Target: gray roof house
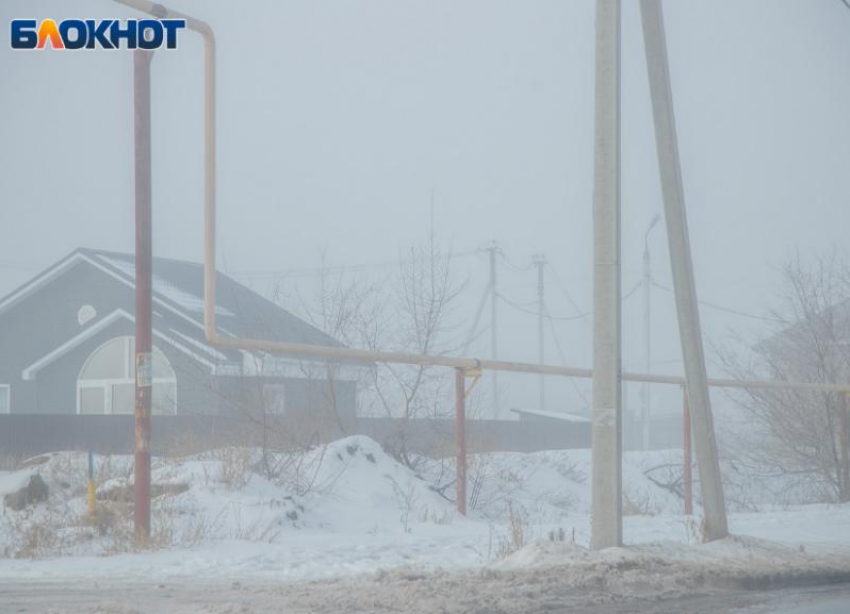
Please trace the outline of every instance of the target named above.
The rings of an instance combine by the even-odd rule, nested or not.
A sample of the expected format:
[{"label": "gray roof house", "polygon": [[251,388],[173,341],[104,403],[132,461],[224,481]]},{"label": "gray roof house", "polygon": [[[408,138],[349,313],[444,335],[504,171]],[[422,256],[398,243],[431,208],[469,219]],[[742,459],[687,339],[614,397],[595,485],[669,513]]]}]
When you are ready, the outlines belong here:
[{"label": "gray roof house", "polygon": [[[131,414],[134,410],[134,255],[79,248],[0,301],[0,414]],[[203,266],[197,263],[157,258],[153,259],[154,415],[238,415],[242,412],[308,416],[332,413],[338,420],[355,418],[357,365],[329,366],[313,361],[217,349],[206,342],[203,330]],[[217,322],[221,334],[313,344],[340,345],[334,339],[220,272],[217,276]]]}]

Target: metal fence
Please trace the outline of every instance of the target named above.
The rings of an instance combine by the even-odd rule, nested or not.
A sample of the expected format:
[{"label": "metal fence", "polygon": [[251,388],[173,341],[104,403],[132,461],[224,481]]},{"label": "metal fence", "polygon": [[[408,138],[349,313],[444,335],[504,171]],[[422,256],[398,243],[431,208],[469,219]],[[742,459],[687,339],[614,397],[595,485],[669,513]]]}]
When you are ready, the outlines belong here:
[{"label": "metal fence", "polygon": [[[406,420],[388,418],[358,418],[347,423],[330,420],[298,420],[274,416],[264,422],[224,416],[154,416],[152,420],[152,450],[155,455],[181,455],[229,445],[261,445],[264,440],[268,446],[283,450],[331,441],[349,435],[367,435],[390,449],[402,446],[411,453],[440,457],[454,455],[454,419]],[[134,450],[134,415],[93,415],[11,414],[0,416],[0,454],[14,458],[23,458],[53,451],[93,451],[100,454],[132,454]],[[511,451],[519,452],[590,447],[590,425],[568,423],[494,420],[468,420],[467,431],[470,452]]]}]

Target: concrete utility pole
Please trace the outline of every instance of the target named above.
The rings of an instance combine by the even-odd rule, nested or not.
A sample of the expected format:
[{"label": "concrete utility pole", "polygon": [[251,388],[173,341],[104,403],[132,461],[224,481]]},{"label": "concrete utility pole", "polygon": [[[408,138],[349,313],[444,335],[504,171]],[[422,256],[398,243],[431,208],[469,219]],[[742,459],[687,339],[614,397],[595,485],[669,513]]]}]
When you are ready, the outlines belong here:
[{"label": "concrete utility pole", "polygon": [[[545,304],[544,297],[544,287],[545,281],[544,268],[547,263],[546,255],[542,254],[533,255],[533,263],[537,266],[538,272],[538,364],[545,364],[544,323]],[[545,393],[545,375],[540,374],[539,379],[539,408],[545,410],[546,408]]]},{"label": "concrete utility pole", "polygon": [[[496,255],[500,251],[497,243],[494,240],[487,250],[489,252],[490,282],[491,322],[491,359],[495,361],[498,357],[497,310],[498,297],[497,286]],[[493,372],[493,389],[492,393],[493,417],[498,418],[500,414],[499,399],[498,372]]]},{"label": "concrete utility pole", "polygon": [[598,549],[622,545],[622,429],[621,350],[620,241],[620,0],[596,0],[595,101],[594,185],[594,323],[592,445],[592,499],[591,548]]},{"label": "concrete utility pole", "polygon": [[[648,240],[651,232],[660,220],[660,215],[656,214],[652,219],[644,237],[643,266],[644,321],[645,365],[645,373],[651,374],[651,296],[652,280],[651,259]],[[651,412],[651,405],[650,382],[645,382],[642,388],[642,410],[641,414],[642,436],[642,450],[648,450],[650,446]]]},{"label": "concrete utility pole", "polygon": [[690,408],[694,432],[694,439],[705,518],[707,540],[721,539],[729,535],[708,385],[686,215],[678,148],[662,11],[659,0],[641,0],[641,12],[660,173],[674,290]]},{"label": "concrete utility pole", "polygon": [[150,453],[152,371],[152,224],[151,201],[152,186],[151,173],[151,116],[150,73],[151,51],[137,50],[133,53],[134,71],[134,119],[136,231],[135,244],[135,360],[136,367],[135,398],[134,531],[140,543],[146,543],[150,536],[150,509],[151,460]]}]

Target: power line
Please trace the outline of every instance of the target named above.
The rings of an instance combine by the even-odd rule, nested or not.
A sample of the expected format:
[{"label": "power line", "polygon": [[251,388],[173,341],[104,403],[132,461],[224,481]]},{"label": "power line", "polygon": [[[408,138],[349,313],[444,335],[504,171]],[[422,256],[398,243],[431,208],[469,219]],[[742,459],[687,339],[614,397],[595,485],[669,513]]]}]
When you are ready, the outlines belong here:
[{"label": "power line", "polygon": [[850,10],[850,0],[838,0],[849,10]]},{"label": "power line", "polygon": [[[774,323],[786,324],[786,321],[778,318],[756,315],[720,305],[707,301],[699,300],[698,303],[707,307],[742,317]],[[653,280],[652,283],[654,286],[672,294],[673,290]]]},{"label": "power line", "polygon": [[502,250],[499,250],[499,253],[502,258],[503,262],[510,268],[518,272],[526,272],[534,266],[534,262],[526,265],[518,265],[513,263],[506,255]]},{"label": "power line", "polygon": [[556,284],[562,292],[566,297],[577,314],[583,313],[582,311],[572,297],[566,286],[561,279],[556,270],[549,262],[548,264],[549,268],[556,282]]},{"label": "power line", "polygon": [[[513,301],[509,299],[500,293],[496,293],[498,298],[508,305],[521,312],[528,314],[528,315],[539,316],[540,314],[539,310],[529,309],[521,304]],[[584,313],[571,316],[547,316],[552,319],[563,321],[570,321],[579,320],[591,315],[592,312],[588,312]]]},{"label": "power line", "polygon": [[[561,346],[559,340],[554,324],[552,316],[548,314],[548,311],[544,303],[543,308],[544,315],[549,324],[555,346],[563,365],[567,365],[568,362]],[[582,399],[585,405],[589,405],[589,401],[586,392],[580,388],[574,378],[567,378],[576,392]]]},{"label": "power line", "polygon": [[[232,271],[228,271],[229,275],[246,279],[262,279],[288,277],[305,277],[316,276],[329,273],[342,273],[394,267],[412,262],[411,258],[400,259],[345,265],[335,265],[323,267],[312,267],[281,269],[263,269]],[[448,259],[464,258],[477,255],[481,250],[470,250],[466,251],[446,254]]]},{"label": "power line", "polygon": [[639,280],[626,295],[621,296],[621,302],[624,302],[633,296],[637,291],[637,290],[641,288],[643,284],[643,280]]},{"label": "power line", "polygon": [[[529,315],[539,316],[540,311],[528,308],[529,305],[536,304],[536,302],[521,303],[511,300],[501,293],[497,293],[497,298],[518,311],[525,313]],[[547,315],[550,319],[562,321],[571,321],[583,319],[593,314],[592,310],[584,312],[580,312],[575,315],[567,316],[560,316]],[[621,301],[625,302],[627,300],[636,293],[638,289],[642,286],[642,280],[637,282],[629,292],[621,297]]]}]

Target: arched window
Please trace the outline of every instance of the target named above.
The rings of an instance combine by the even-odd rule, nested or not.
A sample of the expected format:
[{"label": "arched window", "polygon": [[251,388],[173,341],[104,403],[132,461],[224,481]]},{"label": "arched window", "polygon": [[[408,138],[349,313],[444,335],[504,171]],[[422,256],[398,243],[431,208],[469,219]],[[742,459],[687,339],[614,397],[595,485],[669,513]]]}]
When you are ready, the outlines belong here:
[{"label": "arched window", "polygon": [[[81,370],[77,385],[78,393],[78,413],[87,414],[132,414],[135,410],[135,339],[129,336],[112,339],[105,343],[92,353]],[[152,366],[153,376],[152,403],[152,414],[176,414],[176,378],[175,373],[166,356],[154,345]]]}]

